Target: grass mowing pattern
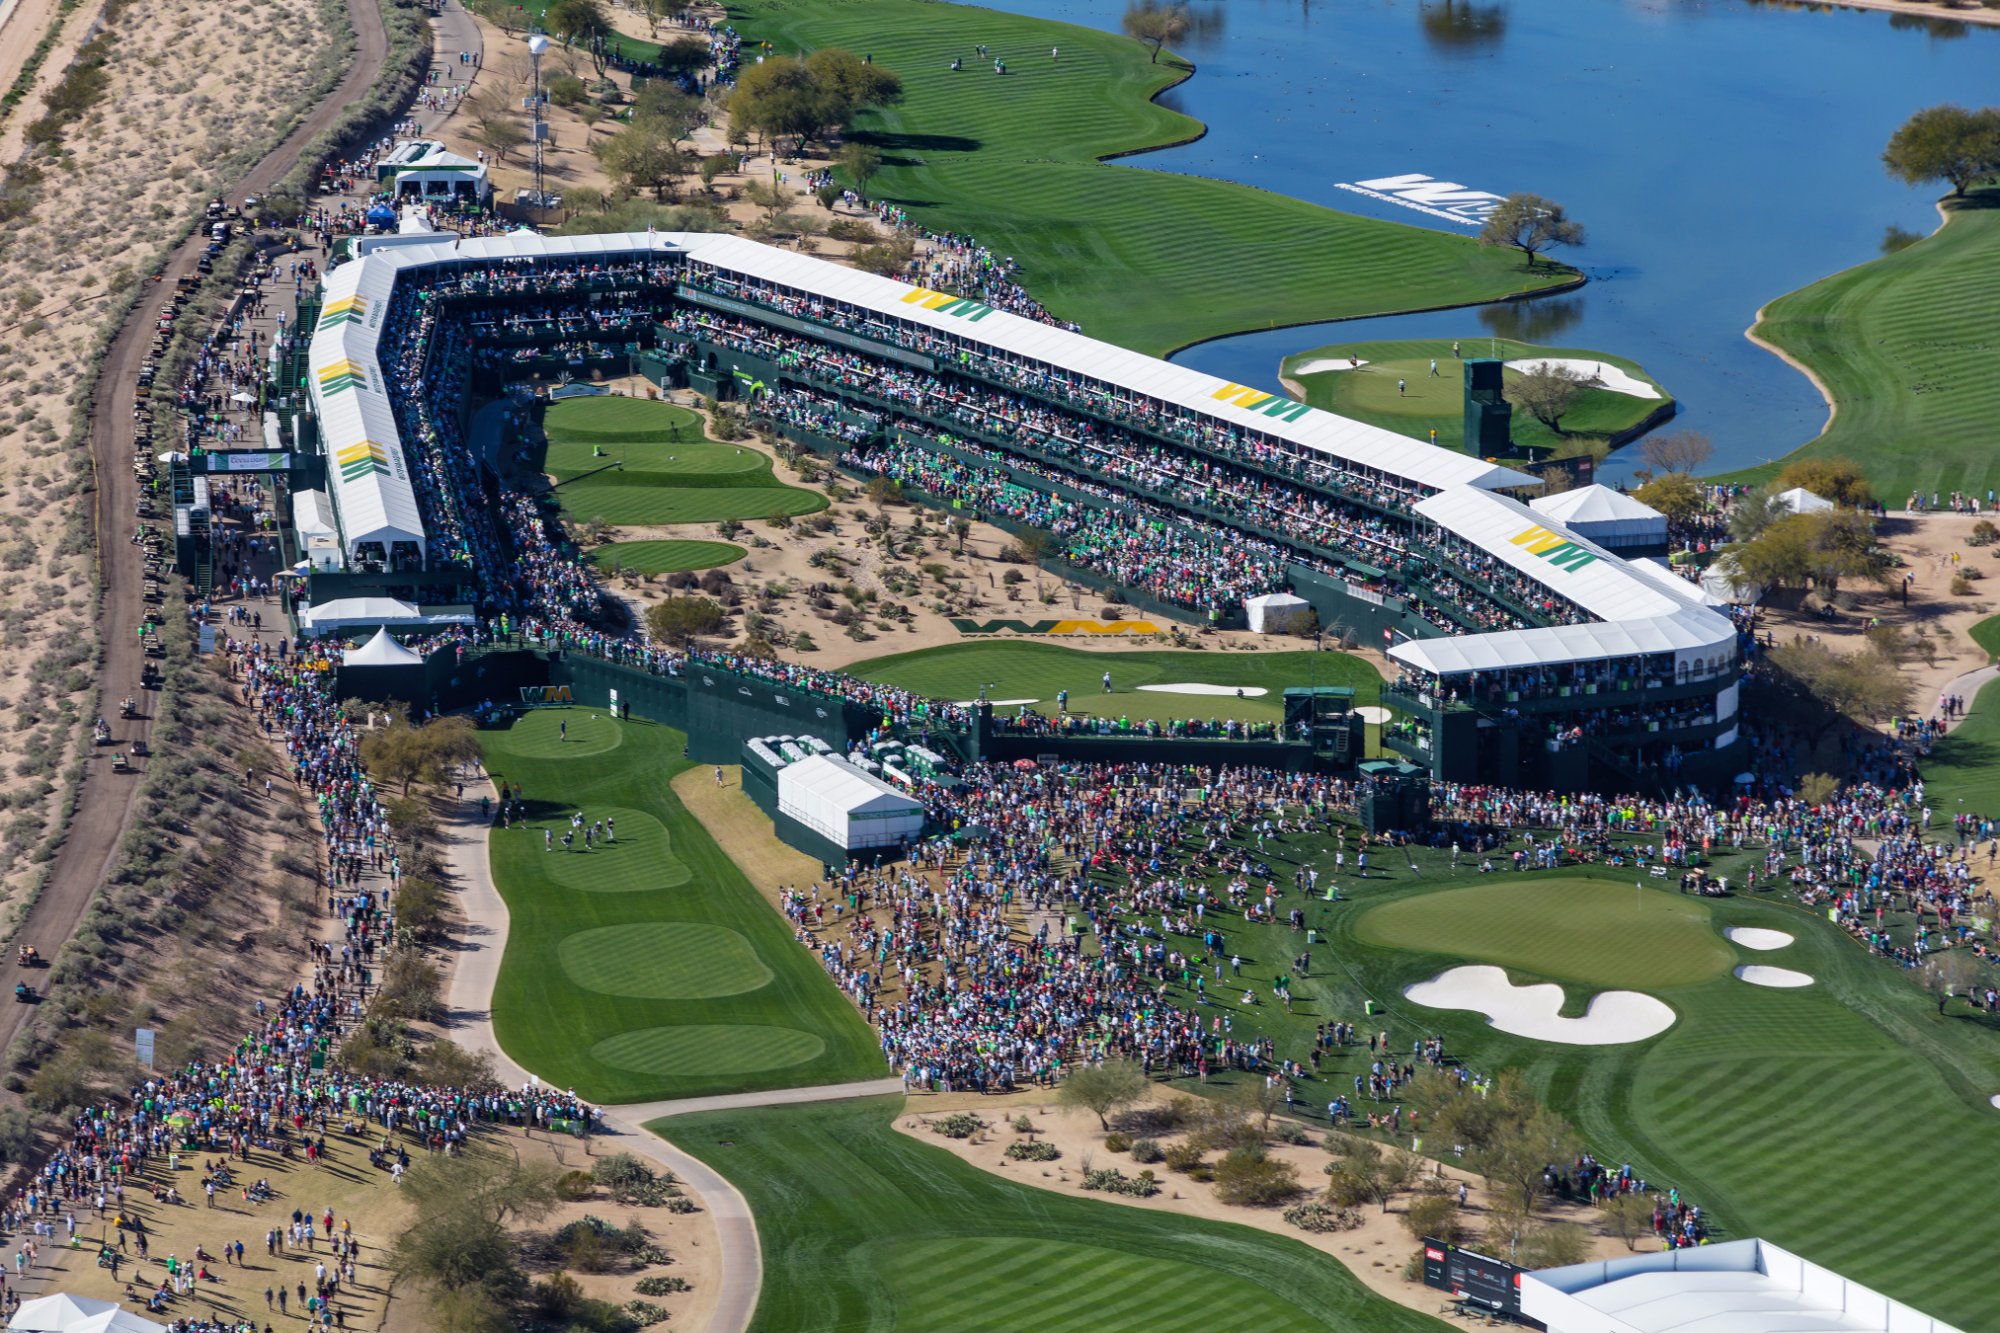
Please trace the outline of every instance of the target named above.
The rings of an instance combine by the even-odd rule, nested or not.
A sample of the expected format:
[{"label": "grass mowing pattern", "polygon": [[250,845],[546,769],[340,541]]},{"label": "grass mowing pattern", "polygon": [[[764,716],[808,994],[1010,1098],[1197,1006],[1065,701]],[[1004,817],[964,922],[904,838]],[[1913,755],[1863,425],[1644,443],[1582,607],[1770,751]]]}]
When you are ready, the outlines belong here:
[{"label": "grass mowing pattern", "polygon": [[547,405],[543,429],[551,441],[594,443],[663,443],[682,439],[697,440],[704,438],[700,416],[690,409],[669,403],[618,396],[569,398]]},{"label": "grass mowing pattern", "polygon": [[[1912,491],[1947,493],[1957,489],[1982,494],[1994,483],[1993,423],[2000,418],[2000,377],[1993,370],[1994,350],[2000,346],[2000,310],[1993,275],[2000,264],[2000,185],[1945,202],[1950,217],[1941,229],[1913,246],[1829,277],[1769,304],[1755,332],[1813,370],[1839,406],[1824,432],[1785,458],[1834,455],[1852,458],[1866,468],[1879,501],[1899,509]],[[1736,479],[1761,481],[1782,464],[1741,473]]]},{"label": "grass mowing pattern", "polygon": [[847,1333],[891,1329],[1055,1333],[1092,1333],[1115,1329],[1254,1330],[1333,1329],[1374,1333],[1432,1333],[1445,1325],[1371,1295],[1337,1262],[1297,1242],[1232,1225],[1057,1195],[996,1177],[892,1129],[902,1098],[875,1098],[803,1108],[761,1108],[673,1118],[651,1128],[719,1170],[744,1194],[756,1218],[766,1274],[752,1328],[758,1333]]},{"label": "grass mowing pattern", "polygon": [[[531,711],[506,730],[481,733],[486,765],[496,778],[523,785],[531,819],[491,835],[492,870],[510,913],[509,938],[492,1006],[496,1035],[509,1054],[547,1079],[597,1101],[620,1102],[866,1079],[884,1073],[876,1041],[809,954],[794,944],[783,922],[672,793],[668,781],[684,767],[682,734],[644,722],[617,722],[581,709]],[[663,926],[733,932],[771,977],[759,989],[729,993],[745,979],[741,957],[711,948],[709,964],[676,958],[688,985],[708,987],[709,998],[652,998],[605,994],[579,983],[568,968],[578,953],[572,938],[602,931],[654,931]],[[576,808],[588,818],[616,817],[619,843],[590,852],[544,852],[544,827],[561,834]],[[557,742],[558,723],[567,720],[571,741]]]},{"label": "grass mowing pattern", "polygon": [[589,554],[590,561],[601,570],[626,570],[645,575],[703,570],[726,566],[744,557],[745,548],[726,542],[689,539],[670,539],[612,543],[593,549]]},{"label": "grass mowing pattern", "polygon": [[745,447],[706,441],[654,444],[551,442],[544,460],[544,469],[560,479],[588,476],[593,483],[635,486],[736,486],[776,485],[767,456]]},{"label": "grass mowing pattern", "polygon": [[[1938,812],[1939,824],[1960,811],[1980,813],[2000,811],[2000,680],[1985,684],[1972,699],[1966,718],[1934,746],[1932,757],[1923,766],[1927,799]],[[1974,628],[1976,633],[1993,622],[1989,620]]]},{"label": "grass mowing pattern", "polygon": [[664,922],[601,928],[575,933],[562,940],[557,952],[565,972],[579,985],[602,994],[652,999],[705,999],[754,991],[768,984],[773,976],[741,933],[722,927],[679,922]]},{"label": "grass mowing pattern", "polygon": [[[1269,1034],[1281,1055],[1304,1056],[1316,1023],[1344,1020],[1389,1033],[1393,1050],[1434,1034],[1475,1070],[1520,1069],[1538,1091],[1576,1123],[1598,1155],[1690,1192],[1727,1237],[1761,1235],[1964,1328],[1990,1325],[1991,1282],[1981,1265],[1936,1265],[1936,1254],[1982,1253],[2000,1243],[2000,1223],[1979,1170],[2000,1123],[1987,1099],[2000,1091],[2000,1021],[1957,1004],[1943,1017],[1903,970],[1870,955],[1820,914],[1739,888],[1748,856],[1724,855],[1715,868],[1739,886],[1735,896],[1705,902],[1717,934],[1733,926],[1780,929],[1796,937],[1785,950],[1737,953],[1733,962],[1791,967],[1817,979],[1809,989],[1784,991],[1748,985],[1728,973],[1670,991],[1680,1022],[1650,1042],[1618,1047],[1563,1047],[1497,1033],[1477,1014],[1422,1008],[1402,999],[1402,988],[1473,958],[1432,945],[1393,951],[1367,942],[1360,924],[1382,904],[1422,906],[1442,892],[1489,885],[1503,893],[1532,881],[1578,880],[1630,903],[1633,873],[1607,869],[1480,877],[1467,857],[1454,872],[1447,854],[1425,849],[1375,851],[1367,879],[1354,877],[1351,829],[1348,874],[1335,877],[1333,839],[1286,837],[1246,851],[1269,862],[1281,889],[1301,862],[1337,882],[1348,899],[1334,904],[1281,896],[1279,912],[1300,904],[1319,935],[1309,971],[1294,966],[1303,938],[1285,926],[1226,922],[1226,954],[1243,958],[1243,979],[1209,987],[1208,1015],[1230,1018],[1238,1040]],[[1299,1107],[1315,1118],[1373,1059],[1364,1044],[1331,1053],[1318,1080],[1300,1084]],[[1269,980],[1280,972],[1293,976],[1293,1013],[1269,1002]],[[1855,1228],[1851,1202],[1865,1189],[1869,1215],[1895,1221],[1884,1228]],[[1671,883],[1647,878],[1638,893],[1679,903]],[[1244,1007],[1238,984],[1257,988],[1266,1003]],[[1193,999],[1176,981],[1165,1002],[1187,1006]],[[1210,1077],[1209,1091],[1227,1092],[1238,1076]],[[1355,1097],[1357,1112],[1386,1110]],[[1909,915],[1894,914],[1890,924],[1904,931]]]},{"label": "grass mowing pattern", "polygon": [[828,502],[821,494],[787,486],[673,489],[601,484],[596,478],[557,490],[565,510],[580,521],[598,520],[617,526],[667,526],[685,523],[759,520],[779,514],[795,517],[823,510]]},{"label": "grass mowing pattern", "polygon": [[1706,981],[1730,969],[1735,951],[1712,927],[1706,903],[1698,897],[1639,892],[1602,880],[1527,878],[1509,875],[1472,886],[1384,903],[1369,910],[1354,926],[1356,938],[1375,947],[1445,952],[1550,979],[1594,986],[1654,989]]},{"label": "grass mowing pattern", "polygon": [[[1463,447],[1463,361],[1453,356],[1451,339],[1348,343],[1317,348],[1285,358],[1282,374],[1301,386],[1309,404],[1426,442],[1434,429],[1438,446],[1456,449]],[[1585,438],[1604,438],[1637,425],[1672,399],[1644,399],[1606,390],[1584,389],[1574,410],[1562,419],[1563,434],[1556,434],[1525,410],[1516,410],[1511,427],[1514,441],[1523,445],[1554,446]],[[1465,356],[1511,360],[1553,357],[1595,360],[1623,370],[1666,394],[1663,387],[1634,362],[1588,349],[1557,348],[1471,336],[1460,342]],[[1292,367],[1324,359],[1343,361],[1350,355],[1368,363],[1358,369],[1331,370],[1298,375]],[[1432,379],[1428,369],[1435,358],[1440,376]],[[1404,395],[1397,394],[1397,380],[1405,381]],[[1510,383],[1519,377],[1510,369],[1505,375]]]},{"label": "grass mowing pattern", "polygon": [[[915,690],[931,697],[957,701],[976,699],[982,684],[991,683],[989,699],[1037,698],[1037,712],[1055,713],[1057,692],[1068,688],[1070,712],[1142,720],[1198,719],[1275,720],[1282,718],[1282,690],[1288,686],[1345,686],[1355,689],[1356,705],[1376,703],[1381,679],[1364,659],[1334,652],[1223,653],[1212,651],[1158,650],[1085,651],[1048,643],[984,641],[927,649],[873,659],[849,668],[850,674]],[[1263,697],[1205,696],[1138,692],[1139,684],[1204,683],[1228,686],[1261,686],[1270,692]],[[1116,693],[1104,695],[1101,676],[1110,671]]]},{"label": "grass mowing pattern", "polygon": [[[1050,310],[1095,337],[1156,355],[1190,343],[1250,329],[1484,301],[1572,281],[1573,270],[1554,266],[1527,271],[1517,255],[1478,247],[1470,237],[1347,214],[1247,186],[1098,160],[1193,139],[1201,123],[1150,101],[1190,67],[1119,35],[986,9],[908,0],[740,0],[727,6],[730,20],[752,38],[773,40],[781,55],[835,45],[866,53],[904,81],[904,103],[859,117],[856,136],[879,147],[885,163],[869,192],[908,208],[918,222],[937,230],[970,232],[993,251],[1020,259],[1029,288]],[[973,49],[983,43],[1009,68],[1002,78]]]}]

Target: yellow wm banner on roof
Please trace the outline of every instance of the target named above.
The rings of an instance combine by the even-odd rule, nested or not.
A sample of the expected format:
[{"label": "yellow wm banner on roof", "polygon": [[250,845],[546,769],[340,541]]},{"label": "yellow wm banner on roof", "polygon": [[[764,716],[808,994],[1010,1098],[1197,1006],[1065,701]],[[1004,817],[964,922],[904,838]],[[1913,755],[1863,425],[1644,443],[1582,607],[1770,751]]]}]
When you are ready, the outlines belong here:
[{"label": "yellow wm banner on roof", "polygon": [[324,307],[317,329],[325,330],[347,322],[357,321],[365,317],[367,305],[365,298],[354,295],[330,303]]},{"label": "yellow wm banner on roof", "polygon": [[1511,544],[1522,546],[1559,567],[1574,570],[1595,562],[1598,557],[1573,541],[1539,526],[1534,526],[1509,539]]},{"label": "yellow wm banner on roof", "polygon": [[388,457],[382,446],[370,440],[363,440],[357,444],[337,451],[335,456],[343,480],[351,481],[370,475],[376,471],[388,471]]},{"label": "yellow wm banner on roof", "polygon": [[361,367],[351,361],[345,359],[328,365],[317,372],[317,378],[323,393],[334,393],[353,387],[367,388],[367,383]]},{"label": "yellow wm banner on roof", "polygon": [[903,303],[920,305],[924,308],[959,317],[975,322],[994,312],[992,307],[978,301],[918,287],[902,298]]},{"label": "yellow wm banner on roof", "polygon": [[1289,422],[1297,422],[1310,410],[1307,405],[1287,398],[1231,383],[1214,392],[1212,397],[1261,414]]}]

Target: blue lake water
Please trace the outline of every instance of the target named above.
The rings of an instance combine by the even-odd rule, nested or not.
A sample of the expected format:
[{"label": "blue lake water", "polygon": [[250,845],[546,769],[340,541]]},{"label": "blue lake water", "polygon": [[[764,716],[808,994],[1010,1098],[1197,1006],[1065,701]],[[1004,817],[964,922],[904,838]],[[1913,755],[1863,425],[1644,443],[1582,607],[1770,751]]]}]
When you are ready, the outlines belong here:
[{"label": "blue lake water", "polygon": [[[1162,99],[1209,125],[1198,143],[1127,160],[1130,165],[1231,179],[1355,212],[1471,234],[1476,228],[1342,190],[1340,184],[1419,174],[1497,195],[1526,190],[1560,201],[1588,228],[1588,246],[1561,254],[1592,277],[1574,294],[1460,311],[1336,323],[1247,335],[1185,349],[1177,362],[1273,390],[1281,357],[1322,343],[1389,338],[1497,334],[1613,352],[1640,361],[1681,400],[1681,424],[1705,431],[1718,446],[1712,469],[1750,465],[1787,452],[1819,432],[1826,409],[1806,379],[1742,337],[1762,303],[1878,254],[1889,228],[1924,233],[1936,226],[1935,190],[1901,186],[1879,164],[1885,139],[1913,110],[1939,102],[2000,103],[2000,29],[1853,10],[1783,7],[1740,0],[1291,0],[1196,0],[1197,28],[1179,46],[1199,72]],[[998,7],[1116,31],[1125,0],[1004,0]]]}]

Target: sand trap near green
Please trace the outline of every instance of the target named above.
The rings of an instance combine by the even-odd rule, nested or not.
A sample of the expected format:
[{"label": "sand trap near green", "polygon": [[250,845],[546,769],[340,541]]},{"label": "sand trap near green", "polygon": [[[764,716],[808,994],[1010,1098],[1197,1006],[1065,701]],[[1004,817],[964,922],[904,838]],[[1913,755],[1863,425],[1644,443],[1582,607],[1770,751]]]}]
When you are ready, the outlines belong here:
[{"label": "sand trap near green", "polygon": [[1430,980],[1407,987],[1404,995],[1413,1002],[1430,1008],[1467,1010],[1484,1014],[1492,1027],[1510,1034],[1563,1045],[1596,1046],[1625,1044],[1648,1039],[1668,1029],[1676,1022],[1674,1010],[1652,996],[1624,989],[1593,994],[1582,1017],[1567,1017],[1560,1014],[1567,998],[1562,987],[1554,983],[1515,985],[1501,968],[1481,965],[1452,968]]},{"label": "sand trap near green", "polygon": [[1694,984],[1725,973],[1734,961],[1731,949],[1712,927],[1707,905],[1697,898],[1600,879],[1551,879],[1502,873],[1484,876],[1474,885],[1405,897],[1371,908],[1356,921],[1355,934],[1363,943],[1434,955],[1448,955],[1584,985],[1646,989]]},{"label": "sand trap near green", "polygon": [[703,999],[747,993],[767,985],[773,977],[742,933],[725,927],[693,922],[649,922],[581,931],[565,938],[556,950],[563,970],[579,985],[602,994],[649,999]]},{"label": "sand trap near green", "polygon": [[683,1076],[707,1078],[763,1072],[802,1064],[819,1056],[826,1046],[819,1036],[788,1027],[717,1024],[646,1028],[616,1035],[594,1044],[589,1054],[600,1063],[629,1072],[672,1079]]}]

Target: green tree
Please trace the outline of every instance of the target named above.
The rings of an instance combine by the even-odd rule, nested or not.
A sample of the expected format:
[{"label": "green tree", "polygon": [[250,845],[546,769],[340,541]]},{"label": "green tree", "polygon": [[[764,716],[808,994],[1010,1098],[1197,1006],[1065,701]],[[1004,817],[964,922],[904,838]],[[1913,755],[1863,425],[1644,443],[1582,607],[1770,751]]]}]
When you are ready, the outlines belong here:
[{"label": "green tree", "polygon": [[1787,466],[1770,487],[1775,493],[1800,488],[1839,504],[1854,507],[1866,507],[1873,503],[1872,486],[1859,464],[1847,458],[1828,457],[1801,459]]},{"label": "green tree", "polygon": [[1781,680],[1819,710],[1820,717],[1809,725],[1814,746],[1834,723],[1843,716],[1865,727],[1875,726],[1907,711],[1912,697],[1912,686],[1893,661],[1873,646],[1851,654],[1841,654],[1823,643],[1802,641],[1777,645],[1766,658]]},{"label": "green tree", "polygon": [[690,595],[668,598],[647,610],[645,618],[648,630],[656,639],[677,647],[685,647],[697,638],[718,633],[726,623],[726,612],[719,603],[708,597]]},{"label": "green tree", "polygon": [[1740,543],[1753,541],[1764,533],[1770,525],[1792,512],[1771,488],[1763,488],[1748,492],[1734,501],[1729,512],[1729,532],[1733,540]]},{"label": "green tree", "polygon": [[705,190],[713,194],[716,180],[722,175],[735,169],[735,161],[732,155],[719,153],[709,155],[702,158],[699,165],[699,176]]},{"label": "green tree", "polygon": [[651,191],[656,202],[665,202],[679,180],[688,170],[688,158],[677,146],[668,127],[652,119],[635,120],[619,133],[595,141],[590,148],[610,178],[627,192]]},{"label": "green tree", "polygon": [[1081,1107],[1096,1113],[1102,1129],[1109,1130],[1108,1114],[1143,1099],[1150,1086],[1150,1080],[1140,1065],[1133,1061],[1113,1059],[1099,1064],[1083,1064],[1072,1069],[1065,1077],[1058,1091],[1058,1104],[1067,1107]]},{"label": "green tree", "polygon": [[1919,970],[1919,981],[1927,993],[1936,1001],[1940,1016],[1944,1015],[1949,1001],[1955,997],[1971,997],[1985,975],[1979,961],[1968,953],[1956,949],[1931,953]]},{"label": "green tree", "polygon": [[713,63],[709,43],[698,38],[682,38],[662,45],[654,63],[669,75],[693,76]]},{"label": "green tree", "polygon": [[868,144],[851,141],[844,145],[838,159],[839,165],[854,184],[856,192],[866,203],[869,182],[878,174],[882,166],[882,156],[878,149]]},{"label": "green tree", "polygon": [[1916,112],[1894,132],[1883,154],[1883,163],[1891,175],[1911,185],[1943,181],[1951,184],[1954,196],[1963,196],[1969,185],[2000,172],[2000,108],[1969,109],[1945,103]]},{"label": "green tree", "polygon": [[647,21],[649,37],[656,37],[659,25],[663,20],[683,14],[690,6],[690,0],[638,0],[638,8]]},{"label": "green tree", "polygon": [[844,129],[860,110],[890,106],[902,101],[903,91],[901,77],[840,47],[817,50],[805,59],[806,68],[826,97],[830,118],[822,128],[829,132]]},{"label": "green tree", "polygon": [[1581,396],[1585,382],[1581,374],[1570,367],[1552,362],[1544,362],[1509,380],[1505,388],[1505,397],[1517,406],[1526,409],[1552,431],[1561,434],[1559,421],[1574,409]]},{"label": "green tree", "polygon": [[1403,1218],[1403,1224],[1413,1238],[1420,1240],[1436,1240],[1451,1244],[1460,1244],[1471,1238],[1471,1230],[1456,1200],[1444,1194],[1426,1194],[1411,1200]]},{"label": "green tree", "polygon": [[1487,218],[1477,238],[1481,246],[1517,248],[1525,254],[1530,268],[1534,267],[1541,252],[1557,246],[1577,247],[1585,244],[1585,231],[1582,224],[1568,218],[1562,205],[1539,195],[1516,192],[1506,197]]},{"label": "green tree", "polygon": [[554,0],[544,12],[543,20],[549,33],[569,48],[588,47],[594,39],[611,34],[611,27],[599,0]]},{"label": "green tree", "polygon": [[1124,33],[1150,47],[1152,61],[1156,64],[1162,48],[1165,44],[1179,41],[1189,30],[1190,20],[1187,8],[1179,3],[1162,4],[1157,0],[1138,0],[1124,11],[1121,22]]},{"label": "green tree", "polygon": [[1686,473],[1670,471],[1649,481],[1634,492],[1635,498],[1667,517],[1671,522],[1681,522],[1694,517],[1705,509],[1706,503],[1701,485]]},{"label": "green tree", "polygon": [[1603,1211],[1607,1230],[1623,1242],[1629,1251],[1637,1249],[1637,1242],[1651,1233],[1653,1202],[1643,1194],[1622,1194],[1605,1203]]},{"label": "green tree", "polygon": [[706,119],[706,109],[700,100],[665,80],[654,80],[646,85],[634,99],[631,118],[633,125],[644,124],[654,126],[677,145],[687,139]]},{"label": "green tree", "polygon": [[1537,1103],[1515,1104],[1490,1141],[1469,1155],[1472,1163],[1505,1201],[1525,1216],[1533,1212],[1542,1191],[1544,1172],[1549,1164],[1568,1162],[1581,1151],[1582,1141],[1574,1129],[1560,1115]]}]

